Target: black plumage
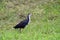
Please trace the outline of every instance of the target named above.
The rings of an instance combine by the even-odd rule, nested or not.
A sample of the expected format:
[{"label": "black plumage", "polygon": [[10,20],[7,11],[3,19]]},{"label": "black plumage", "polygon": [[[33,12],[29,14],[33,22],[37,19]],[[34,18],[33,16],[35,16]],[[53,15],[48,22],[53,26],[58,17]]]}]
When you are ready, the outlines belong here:
[{"label": "black plumage", "polygon": [[19,23],[15,26],[14,27],[15,29],[20,28],[20,31],[23,27],[24,29],[29,22],[30,18],[30,12],[27,16],[27,18]]}]

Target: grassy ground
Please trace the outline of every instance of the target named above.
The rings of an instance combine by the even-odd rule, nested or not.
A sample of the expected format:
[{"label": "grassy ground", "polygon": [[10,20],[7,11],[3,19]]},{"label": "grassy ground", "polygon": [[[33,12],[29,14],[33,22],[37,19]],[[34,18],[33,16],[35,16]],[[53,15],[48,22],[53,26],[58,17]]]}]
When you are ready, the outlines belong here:
[{"label": "grassy ground", "polygon": [[[60,40],[60,0],[0,0],[0,40]],[[28,24],[24,30],[22,30],[21,34],[20,31],[19,29],[13,29],[14,26],[26,17],[22,17],[25,16],[29,13],[32,13],[31,19],[31,23],[30,21],[29,26]]]}]

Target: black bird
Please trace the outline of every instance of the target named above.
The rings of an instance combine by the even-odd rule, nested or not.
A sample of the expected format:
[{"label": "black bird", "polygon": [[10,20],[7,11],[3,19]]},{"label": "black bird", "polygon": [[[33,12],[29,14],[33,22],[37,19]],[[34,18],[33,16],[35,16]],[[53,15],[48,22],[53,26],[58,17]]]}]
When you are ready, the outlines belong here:
[{"label": "black bird", "polygon": [[28,26],[28,22],[29,24],[31,14],[29,13],[27,16],[27,18],[19,23],[15,26],[13,27],[16,29],[20,28],[20,32],[22,28],[23,30],[26,26],[27,24]]}]

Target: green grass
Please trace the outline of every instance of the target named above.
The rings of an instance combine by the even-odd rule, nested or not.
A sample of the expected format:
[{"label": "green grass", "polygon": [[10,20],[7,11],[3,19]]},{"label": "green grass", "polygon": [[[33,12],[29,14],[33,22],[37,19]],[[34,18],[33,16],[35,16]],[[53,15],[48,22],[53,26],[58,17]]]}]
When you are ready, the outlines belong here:
[{"label": "green grass", "polygon": [[[29,1],[22,0],[18,1],[20,0],[14,1],[16,0],[11,1],[13,0],[2,0],[0,3],[0,40],[60,40],[60,0],[54,0],[56,1],[52,0],[53,1],[49,0],[44,0],[46,1],[42,0],[27,0]],[[23,20],[26,18],[22,16],[26,16],[28,13],[32,13],[31,20],[31,22],[27,25],[25,29],[24,28],[20,34],[20,30],[18,29],[13,29],[14,26],[22,20]]]}]

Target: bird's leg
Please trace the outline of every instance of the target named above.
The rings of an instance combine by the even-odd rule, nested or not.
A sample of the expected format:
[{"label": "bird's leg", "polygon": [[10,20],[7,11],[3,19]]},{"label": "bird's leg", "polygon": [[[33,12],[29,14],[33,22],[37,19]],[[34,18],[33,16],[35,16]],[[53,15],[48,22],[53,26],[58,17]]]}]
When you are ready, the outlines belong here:
[{"label": "bird's leg", "polygon": [[21,27],[20,29],[20,34],[21,32]]}]

